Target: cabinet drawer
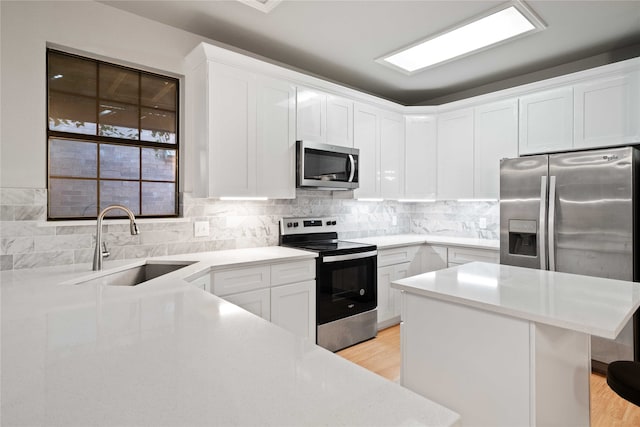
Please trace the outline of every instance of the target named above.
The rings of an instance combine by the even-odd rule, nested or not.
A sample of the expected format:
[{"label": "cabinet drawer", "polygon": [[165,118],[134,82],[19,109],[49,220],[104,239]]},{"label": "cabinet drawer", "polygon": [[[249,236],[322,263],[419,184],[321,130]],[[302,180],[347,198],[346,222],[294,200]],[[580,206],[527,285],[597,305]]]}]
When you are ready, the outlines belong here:
[{"label": "cabinet drawer", "polygon": [[278,264],[271,265],[271,285],[274,286],[285,284],[305,281],[315,279],[315,260],[306,260],[302,261]]},{"label": "cabinet drawer", "polygon": [[270,266],[261,266],[214,272],[212,276],[212,293],[219,296],[223,296],[263,288],[268,288],[270,285]]},{"label": "cabinet drawer", "polygon": [[456,248],[450,247],[448,250],[448,263],[455,264],[462,264],[477,261],[493,263],[499,263],[499,251],[484,249]]},{"label": "cabinet drawer", "polygon": [[415,246],[398,247],[398,248],[378,250],[378,267],[383,267],[385,266],[399,264],[407,262],[411,262],[414,258],[420,246]]}]

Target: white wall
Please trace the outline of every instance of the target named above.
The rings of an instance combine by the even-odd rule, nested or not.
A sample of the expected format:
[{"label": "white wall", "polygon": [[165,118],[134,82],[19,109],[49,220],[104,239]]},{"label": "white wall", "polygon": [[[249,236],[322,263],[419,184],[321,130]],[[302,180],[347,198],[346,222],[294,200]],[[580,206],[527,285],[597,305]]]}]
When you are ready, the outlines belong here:
[{"label": "white wall", "polygon": [[[48,45],[67,48],[95,57],[162,73],[183,76],[183,58],[200,42],[207,39],[91,1],[1,1],[0,3],[1,74],[1,84],[0,187],[25,188],[46,188],[46,49]],[[188,180],[182,188],[188,192],[190,184]],[[184,135],[180,136],[184,147]]]}]

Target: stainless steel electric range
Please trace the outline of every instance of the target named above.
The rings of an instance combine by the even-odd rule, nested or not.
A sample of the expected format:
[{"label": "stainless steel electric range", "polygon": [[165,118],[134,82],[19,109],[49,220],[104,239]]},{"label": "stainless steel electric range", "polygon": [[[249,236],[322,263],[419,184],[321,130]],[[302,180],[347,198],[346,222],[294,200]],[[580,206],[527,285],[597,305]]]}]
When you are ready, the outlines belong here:
[{"label": "stainless steel electric range", "polygon": [[318,252],[316,263],[316,302],[317,344],[331,351],[336,351],[377,336],[377,246],[339,240],[337,233],[338,223],[337,218],[324,218],[283,218],[280,223],[280,245]]}]

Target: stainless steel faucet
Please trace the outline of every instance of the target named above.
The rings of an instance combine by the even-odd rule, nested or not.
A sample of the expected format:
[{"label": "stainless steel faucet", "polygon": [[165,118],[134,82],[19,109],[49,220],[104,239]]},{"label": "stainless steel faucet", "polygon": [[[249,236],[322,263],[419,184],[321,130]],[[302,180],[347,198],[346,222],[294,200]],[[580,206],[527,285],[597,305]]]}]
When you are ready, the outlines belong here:
[{"label": "stainless steel faucet", "polygon": [[130,220],[130,231],[131,235],[138,235],[139,231],[136,223],[135,222],[135,216],[133,212],[125,206],[117,205],[112,205],[103,209],[99,214],[97,218],[97,225],[95,247],[93,262],[93,271],[98,271],[102,270],[103,261],[103,257],[109,256],[109,252],[106,249],[106,244],[104,253],[102,249],[102,222],[107,212],[114,209],[120,209],[126,212]]}]

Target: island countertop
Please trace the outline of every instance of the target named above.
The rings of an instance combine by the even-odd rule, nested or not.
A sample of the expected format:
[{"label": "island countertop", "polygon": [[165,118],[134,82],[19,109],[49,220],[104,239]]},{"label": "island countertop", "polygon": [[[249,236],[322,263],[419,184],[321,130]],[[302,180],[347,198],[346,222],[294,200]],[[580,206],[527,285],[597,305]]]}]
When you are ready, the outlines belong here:
[{"label": "island countertop", "polygon": [[640,305],[640,283],[622,281],[488,263],[474,262],[459,266],[418,275],[392,282],[391,286],[400,290],[434,299],[452,302],[488,311],[610,339],[614,339],[628,322]]},{"label": "island countertop", "polygon": [[[314,344],[187,283],[184,278],[213,269],[264,262],[314,258],[316,254],[276,247],[257,249],[163,257],[156,261],[198,261],[184,269],[135,287],[107,286],[100,284],[69,284],[91,275],[86,265],[1,272],[2,334],[1,425],[60,425],[71,426],[154,425],[161,426],[226,425],[458,425],[459,415],[438,404],[343,359]],[[123,268],[132,262],[105,263],[105,268]]]}]

